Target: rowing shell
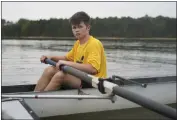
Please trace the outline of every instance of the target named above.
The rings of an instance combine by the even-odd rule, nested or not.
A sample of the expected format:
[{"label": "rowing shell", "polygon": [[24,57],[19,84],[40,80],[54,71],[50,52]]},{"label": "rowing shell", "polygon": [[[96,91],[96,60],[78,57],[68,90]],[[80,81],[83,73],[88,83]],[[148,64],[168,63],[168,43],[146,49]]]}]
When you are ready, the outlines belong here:
[{"label": "rowing shell", "polygon": [[[93,98],[81,97],[85,95],[78,95],[78,90],[62,90],[58,91],[42,92],[23,92],[24,87],[21,87],[21,91],[14,93],[7,93],[3,95],[5,95],[13,97],[13,95],[24,97],[23,99],[25,103],[29,106],[36,115],[40,117],[46,117],[55,116],[66,115],[82,113],[96,112],[100,111],[117,110],[132,108],[140,107],[139,105],[132,102],[121,97],[117,96],[115,97],[117,98],[115,103],[112,103],[111,100],[107,99],[100,99],[96,98],[103,95],[97,89],[93,88],[88,88],[82,89],[83,92],[93,96],[94,94],[95,98]],[[165,79],[169,79],[171,81],[167,82],[161,82],[149,83],[147,87],[145,88],[135,85],[126,85],[122,87],[137,94],[146,97],[163,104],[167,104],[176,103],[176,77],[161,77],[157,80],[165,81],[163,80]],[[6,107],[2,104],[2,110]],[[30,84],[29,86],[25,86],[26,88],[30,88]],[[75,95],[75,98],[71,97]],[[12,87],[11,85],[11,90],[13,90]],[[79,97],[83,99],[78,99]],[[34,97],[37,96],[38,94],[38,97]],[[148,79],[151,80],[151,78]]]}]

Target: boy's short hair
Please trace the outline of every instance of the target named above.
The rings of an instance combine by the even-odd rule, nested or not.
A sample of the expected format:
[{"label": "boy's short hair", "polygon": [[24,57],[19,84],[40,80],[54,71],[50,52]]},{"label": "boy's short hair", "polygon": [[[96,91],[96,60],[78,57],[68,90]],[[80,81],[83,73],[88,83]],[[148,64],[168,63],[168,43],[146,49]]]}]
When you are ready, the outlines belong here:
[{"label": "boy's short hair", "polygon": [[69,20],[70,24],[75,25],[77,25],[81,23],[79,22],[84,22],[86,24],[90,24],[90,16],[86,13],[82,11],[75,13]]}]

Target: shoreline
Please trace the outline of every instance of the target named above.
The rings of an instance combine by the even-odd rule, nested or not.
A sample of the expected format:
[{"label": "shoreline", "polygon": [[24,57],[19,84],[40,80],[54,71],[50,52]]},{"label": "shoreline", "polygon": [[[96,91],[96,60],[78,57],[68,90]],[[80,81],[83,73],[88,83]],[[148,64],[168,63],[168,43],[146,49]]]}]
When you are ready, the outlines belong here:
[{"label": "shoreline", "polygon": [[[0,39],[5,40],[13,39],[24,40],[76,40],[75,37],[3,37]],[[172,40],[176,40],[177,38],[161,38],[157,37],[145,38],[134,37],[130,38],[126,37],[98,37],[94,36],[98,39],[101,40],[169,40],[167,41]]]}]

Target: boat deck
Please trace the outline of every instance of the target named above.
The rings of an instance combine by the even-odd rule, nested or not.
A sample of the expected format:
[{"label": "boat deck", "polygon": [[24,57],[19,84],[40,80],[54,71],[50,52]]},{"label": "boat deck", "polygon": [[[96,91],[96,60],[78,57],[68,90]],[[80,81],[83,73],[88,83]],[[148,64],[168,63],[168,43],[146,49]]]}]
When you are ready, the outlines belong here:
[{"label": "boat deck", "polygon": [[[65,120],[78,120],[82,118],[82,120],[172,120],[159,114],[153,112],[145,108],[141,107],[138,108],[133,108],[121,110],[113,110],[98,112],[83,113],[70,115],[63,115],[51,117],[44,117],[39,119],[44,120],[60,120],[58,119]],[[174,108],[176,108],[176,103],[172,104],[167,104],[170,106]]]}]

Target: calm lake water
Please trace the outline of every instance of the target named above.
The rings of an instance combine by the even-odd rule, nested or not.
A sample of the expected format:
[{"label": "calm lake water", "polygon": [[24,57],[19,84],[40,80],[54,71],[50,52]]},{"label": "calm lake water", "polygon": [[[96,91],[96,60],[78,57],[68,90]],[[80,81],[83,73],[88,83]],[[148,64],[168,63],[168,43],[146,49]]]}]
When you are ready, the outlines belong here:
[{"label": "calm lake water", "polygon": [[[165,76],[176,75],[176,40],[163,41],[165,40],[159,41],[152,40],[148,41],[136,40],[123,41],[117,40],[110,40],[108,41],[102,41],[103,45],[105,46],[105,50],[107,58],[108,76],[117,75],[127,78],[149,77],[160,76]],[[42,73],[44,68],[48,66],[48,65],[40,63],[40,59],[41,55],[65,55],[71,48],[75,41],[69,40],[47,40],[43,41],[39,40],[2,40],[2,85],[26,84],[32,84],[36,83]]]}]

